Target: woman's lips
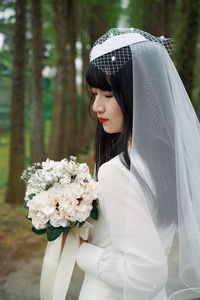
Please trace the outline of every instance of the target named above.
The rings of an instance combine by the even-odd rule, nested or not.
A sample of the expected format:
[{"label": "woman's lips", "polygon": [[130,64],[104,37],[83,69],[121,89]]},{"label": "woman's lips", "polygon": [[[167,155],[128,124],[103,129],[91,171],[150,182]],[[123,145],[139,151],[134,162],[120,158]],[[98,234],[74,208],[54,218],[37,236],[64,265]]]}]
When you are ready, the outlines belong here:
[{"label": "woman's lips", "polygon": [[109,120],[109,119],[102,118],[98,118],[99,122],[102,123],[103,123]]}]

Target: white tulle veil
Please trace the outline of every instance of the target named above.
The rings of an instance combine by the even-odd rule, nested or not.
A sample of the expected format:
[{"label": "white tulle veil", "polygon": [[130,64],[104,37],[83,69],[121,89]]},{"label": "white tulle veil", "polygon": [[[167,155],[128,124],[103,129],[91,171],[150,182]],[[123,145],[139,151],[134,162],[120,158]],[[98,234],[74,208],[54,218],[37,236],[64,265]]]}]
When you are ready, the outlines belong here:
[{"label": "white tulle veil", "polygon": [[[131,160],[131,167],[130,174],[136,177],[145,195],[146,202],[149,208],[153,222],[160,236],[168,261],[168,268],[169,272],[166,287],[167,297],[173,300],[200,299],[200,172],[200,129],[198,120],[184,86],[168,53],[171,49],[171,40],[163,37],[157,38],[147,33],[137,29],[112,29],[96,42],[91,52],[90,61],[108,75],[117,73],[131,58],[133,69],[133,111],[132,146],[129,152]],[[131,208],[129,204],[124,210],[124,244],[126,240],[126,235],[131,229],[126,214],[131,214]],[[157,295],[151,291],[146,291],[140,299],[156,299]],[[128,286],[124,278],[124,300],[128,298]]]}]

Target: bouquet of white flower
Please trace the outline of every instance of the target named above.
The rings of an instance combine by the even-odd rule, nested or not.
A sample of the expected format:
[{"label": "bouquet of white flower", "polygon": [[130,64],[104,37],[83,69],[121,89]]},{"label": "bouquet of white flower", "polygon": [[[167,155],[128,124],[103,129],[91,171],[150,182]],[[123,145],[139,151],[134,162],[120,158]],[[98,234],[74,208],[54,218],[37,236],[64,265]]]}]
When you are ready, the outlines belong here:
[{"label": "bouquet of white flower", "polygon": [[40,163],[35,163],[23,172],[21,177],[25,182],[27,186],[25,197],[25,204],[29,211],[27,218],[32,221],[33,227],[32,229],[35,234],[47,234],[48,241],[52,241],[58,238],[62,232],[67,232],[76,226],[81,227],[86,221],[90,217],[96,220],[98,219],[97,201],[98,195],[98,188],[97,183],[91,177],[87,163],[76,163],[76,157],[70,156],[70,160],[64,159],[60,161],[55,161],[48,159],[44,162]]}]

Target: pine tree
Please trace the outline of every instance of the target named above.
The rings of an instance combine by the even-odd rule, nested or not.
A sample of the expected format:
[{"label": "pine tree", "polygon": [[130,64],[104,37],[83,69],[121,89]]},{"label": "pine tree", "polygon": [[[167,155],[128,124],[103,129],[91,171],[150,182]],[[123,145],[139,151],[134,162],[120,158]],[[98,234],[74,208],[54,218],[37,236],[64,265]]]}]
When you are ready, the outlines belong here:
[{"label": "pine tree", "polygon": [[14,42],[13,63],[12,95],[11,112],[11,135],[10,148],[9,167],[9,171],[8,184],[6,194],[6,202],[13,203],[19,203],[23,200],[24,196],[24,185],[20,177],[23,171],[24,167],[24,103],[25,97],[24,93],[25,87],[25,64],[26,60],[25,49],[26,16],[26,0],[16,0],[16,19],[14,35],[13,44]]}]

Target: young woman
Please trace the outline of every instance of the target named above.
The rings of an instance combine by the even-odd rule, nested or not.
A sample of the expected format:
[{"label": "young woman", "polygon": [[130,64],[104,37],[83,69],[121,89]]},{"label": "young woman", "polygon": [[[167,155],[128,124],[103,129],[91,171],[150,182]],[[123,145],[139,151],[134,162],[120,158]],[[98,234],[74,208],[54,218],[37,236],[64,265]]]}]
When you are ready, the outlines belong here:
[{"label": "young woman", "polygon": [[94,223],[87,243],[82,243],[76,257],[79,267],[86,273],[80,294],[79,300],[138,300],[195,299],[200,298],[200,200],[198,187],[200,182],[200,134],[199,123],[183,85],[165,47],[170,48],[170,40],[163,38],[157,38],[143,31],[131,28],[132,29],[113,29],[97,40],[91,52],[89,69],[86,77],[94,95],[93,109],[98,119],[96,138],[96,173],[99,183],[99,208],[100,214],[98,222]]}]

